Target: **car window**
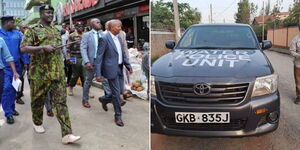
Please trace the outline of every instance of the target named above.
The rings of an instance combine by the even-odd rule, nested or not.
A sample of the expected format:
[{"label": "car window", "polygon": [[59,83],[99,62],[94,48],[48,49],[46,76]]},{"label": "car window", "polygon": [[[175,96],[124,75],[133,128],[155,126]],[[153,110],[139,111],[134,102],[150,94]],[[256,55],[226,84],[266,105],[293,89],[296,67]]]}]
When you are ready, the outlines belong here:
[{"label": "car window", "polygon": [[196,27],[191,27],[187,32],[182,38],[178,45],[178,48],[210,48],[208,47],[215,48],[256,48],[256,42],[253,33],[249,27],[239,26],[200,26]]},{"label": "car window", "polygon": [[186,47],[190,47],[188,46],[192,45],[192,41],[194,36],[193,34],[195,33],[191,32],[188,34],[186,34],[185,39],[182,43],[183,46]]}]

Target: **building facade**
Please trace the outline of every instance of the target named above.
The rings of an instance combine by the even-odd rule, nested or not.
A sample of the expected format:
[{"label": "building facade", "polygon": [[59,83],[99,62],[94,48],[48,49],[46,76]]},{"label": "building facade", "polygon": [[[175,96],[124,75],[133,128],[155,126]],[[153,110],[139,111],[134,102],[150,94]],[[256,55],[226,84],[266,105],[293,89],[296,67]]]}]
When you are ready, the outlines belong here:
[{"label": "building facade", "polygon": [[8,15],[20,18],[26,18],[28,14],[28,13],[25,9],[24,7],[25,3],[26,0],[0,0],[1,7],[0,8],[0,17]]},{"label": "building facade", "polygon": [[70,14],[73,22],[79,21],[83,21],[88,23],[91,18],[99,18],[103,26],[106,21],[113,19],[118,19],[122,21],[123,25],[123,29],[126,33],[129,29],[133,31],[134,37],[134,45],[140,45],[144,42],[149,42],[149,0],[84,0],[80,1],[73,1],[73,4],[68,3],[63,6],[64,18],[64,22],[70,23]]}]

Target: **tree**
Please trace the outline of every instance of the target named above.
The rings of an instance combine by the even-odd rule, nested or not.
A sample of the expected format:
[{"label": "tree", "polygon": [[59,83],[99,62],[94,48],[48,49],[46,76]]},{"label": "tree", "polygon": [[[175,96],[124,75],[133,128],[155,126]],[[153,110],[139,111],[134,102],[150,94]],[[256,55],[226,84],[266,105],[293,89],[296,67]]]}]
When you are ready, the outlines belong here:
[{"label": "tree", "polygon": [[282,5],[283,0],[277,0],[277,1],[272,10],[272,15],[276,15],[276,14],[280,13],[283,8]]},{"label": "tree", "polygon": [[283,24],[285,27],[298,25],[300,22],[299,23],[300,19],[299,21],[300,15],[300,0],[294,0],[293,6],[291,7],[289,11],[289,15],[288,18],[286,18],[283,22]]},{"label": "tree", "polygon": [[[201,13],[196,9],[198,8],[191,8],[189,4],[187,3],[182,3],[178,5],[179,16],[180,20],[180,25],[181,27],[186,29],[187,28],[191,25],[196,24],[198,24],[201,20]],[[172,8],[172,13],[173,11],[173,6]]]},{"label": "tree", "polygon": [[[156,2],[151,1],[151,19],[152,27],[158,29],[164,29],[168,27],[173,27],[174,25],[173,7],[173,3],[171,2],[164,2],[160,0]],[[178,3],[180,26],[185,29],[194,24],[198,24],[201,20],[201,14],[198,10],[197,8],[193,8],[187,3]]]},{"label": "tree", "polygon": [[260,16],[265,15],[271,15],[272,11],[271,13],[270,0],[267,1],[269,2],[264,4],[265,6],[261,8],[259,15],[260,13]]},{"label": "tree", "polygon": [[[258,6],[253,3],[251,3],[250,8],[250,14],[251,18],[249,19],[253,20],[256,15],[258,7]],[[251,20],[251,22],[252,22],[252,21]]]},{"label": "tree", "polygon": [[239,23],[249,24],[250,22],[250,5],[248,0],[241,0],[238,4],[238,11],[235,15],[235,19],[236,21],[234,22]]},{"label": "tree", "polygon": [[[262,39],[262,28],[263,30],[262,26],[264,25],[256,25],[251,27],[253,28],[253,29],[259,41],[260,43]],[[265,33],[263,34],[266,35],[267,34],[266,30],[267,32],[266,28],[266,24],[264,28],[265,32],[264,30]]]},{"label": "tree", "polygon": [[173,25],[173,15],[171,11],[171,8],[168,7],[167,3],[165,3],[161,0],[156,2],[151,1],[151,18],[152,28],[156,28],[161,29],[171,25]]},{"label": "tree", "polygon": [[270,0],[268,0],[268,3],[266,4],[265,11],[265,15],[270,15],[271,14],[270,7]]}]

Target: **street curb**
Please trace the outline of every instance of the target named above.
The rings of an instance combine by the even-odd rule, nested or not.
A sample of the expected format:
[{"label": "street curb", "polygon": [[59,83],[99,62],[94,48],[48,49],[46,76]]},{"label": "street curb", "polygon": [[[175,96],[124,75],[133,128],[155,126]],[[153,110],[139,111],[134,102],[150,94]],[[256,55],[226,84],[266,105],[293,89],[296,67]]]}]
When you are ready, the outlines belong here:
[{"label": "street curb", "polygon": [[268,51],[273,51],[284,54],[289,55],[291,55],[290,51],[285,49],[275,48],[271,47],[273,48],[268,49]]}]

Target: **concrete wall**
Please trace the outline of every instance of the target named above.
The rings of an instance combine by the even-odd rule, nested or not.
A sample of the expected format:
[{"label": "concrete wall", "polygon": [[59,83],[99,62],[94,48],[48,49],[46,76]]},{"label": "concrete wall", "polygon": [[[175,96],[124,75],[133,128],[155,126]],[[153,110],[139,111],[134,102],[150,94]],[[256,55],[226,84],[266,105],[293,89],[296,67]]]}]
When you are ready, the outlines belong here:
[{"label": "concrete wall", "polygon": [[165,47],[165,41],[168,40],[175,40],[175,33],[171,32],[155,31],[151,31],[151,56],[152,58],[156,58],[161,56],[169,52],[170,50]]},{"label": "concrete wall", "polygon": [[288,48],[290,44],[292,39],[298,34],[300,33],[298,29],[298,27],[291,27],[287,28],[281,28],[273,30],[274,29],[269,29],[268,32],[267,36],[267,40],[270,40],[274,46],[276,46]]}]

